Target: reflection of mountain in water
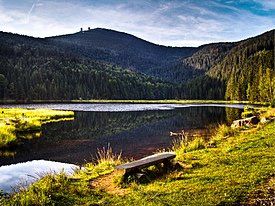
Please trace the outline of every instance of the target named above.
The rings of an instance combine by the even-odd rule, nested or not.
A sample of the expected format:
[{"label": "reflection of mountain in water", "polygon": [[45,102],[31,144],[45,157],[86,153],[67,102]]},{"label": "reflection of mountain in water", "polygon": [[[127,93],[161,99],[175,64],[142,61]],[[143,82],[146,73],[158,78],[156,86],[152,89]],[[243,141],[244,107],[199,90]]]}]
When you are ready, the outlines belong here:
[{"label": "reflection of mountain in water", "polygon": [[[0,164],[7,164],[36,159],[42,159],[73,163],[81,163],[92,160],[92,156],[96,156],[97,148],[107,147],[108,142],[116,153],[122,152],[123,156],[132,157],[140,157],[146,155],[151,154],[158,149],[170,147],[172,139],[169,135],[169,131],[179,131],[183,129],[187,131],[194,129],[205,129],[211,125],[215,125],[219,123],[226,122],[226,117],[225,108],[219,107],[191,107],[180,109],[161,111],[125,112],[77,112],[74,122],[64,122],[52,123],[44,126],[42,137],[25,144],[17,152],[15,158],[1,158]],[[232,109],[231,112],[236,113],[236,109]]]},{"label": "reflection of mountain in water", "polygon": [[[173,115],[172,113],[156,112],[153,111],[149,112],[75,112],[75,121],[66,123],[62,122],[51,124],[46,125],[44,129],[45,138],[54,136],[55,139],[89,139],[93,139],[104,136],[112,135],[135,128],[146,123],[155,122]],[[60,134],[60,130],[62,131]]]}]

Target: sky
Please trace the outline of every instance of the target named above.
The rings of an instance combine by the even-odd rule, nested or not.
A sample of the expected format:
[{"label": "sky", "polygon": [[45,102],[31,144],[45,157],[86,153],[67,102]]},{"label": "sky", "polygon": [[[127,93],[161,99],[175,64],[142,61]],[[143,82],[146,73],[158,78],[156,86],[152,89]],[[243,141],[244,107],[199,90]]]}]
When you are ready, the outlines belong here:
[{"label": "sky", "polygon": [[204,44],[215,42],[221,42],[236,41],[258,35],[264,32],[275,28],[275,0],[79,0],[75,1],[71,0],[0,0],[0,30],[2,31],[22,34],[37,37],[45,37],[78,32],[82,26],[85,31],[88,27],[95,28],[106,28],[125,32],[154,43],[169,46],[198,46]]}]

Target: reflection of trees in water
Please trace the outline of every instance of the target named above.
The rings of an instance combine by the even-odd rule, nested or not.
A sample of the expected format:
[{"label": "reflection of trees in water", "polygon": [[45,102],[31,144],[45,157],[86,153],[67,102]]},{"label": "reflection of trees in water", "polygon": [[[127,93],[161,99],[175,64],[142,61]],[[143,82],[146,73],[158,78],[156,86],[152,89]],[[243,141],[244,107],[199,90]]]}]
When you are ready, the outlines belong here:
[{"label": "reflection of trees in water", "polygon": [[[94,139],[103,136],[111,136],[143,126],[159,122],[159,129],[167,131],[169,128],[194,129],[205,128],[213,124],[222,123],[226,121],[225,109],[221,107],[191,107],[187,108],[184,108],[166,111],[153,111],[131,112],[77,112],[76,115],[75,120],[71,122],[60,122],[46,125],[43,130],[43,136],[50,141],[61,139]],[[163,125],[162,120],[167,119]],[[158,123],[153,126],[157,127]],[[148,131],[149,127],[147,127]]]},{"label": "reflection of trees in water", "polygon": [[232,109],[228,110],[220,107],[190,107],[172,110],[160,111],[124,112],[76,112],[75,120],[71,121],[52,123],[43,126],[43,133],[41,138],[31,140],[17,148],[15,156],[8,155],[0,158],[0,164],[10,164],[18,162],[22,162],[34,159],[45,159],[73,163],[83,163],[85,159],[91,161],[91,157],[97,153],[97,148],[101,148],[109,143],[115,152],[123,151],[123,155],[127,157],[140,157],[151,154],[155,151],[161,148],[167,148],[171,146],[172,138],[168,136],[170,131],[180,131],[183,129],[186,131],[201,131],[207,129],[220,123],[225,123],[229,113],[227,111],[237,114],[238,109]]},{"label": "reflection of trees in water", "polygon": [[[48,135],[57,137],[62,139],[89,138],[96,138],[102,136],[107,136],[112,135],[135,128],[139,126],[153,122],[156,122],[162,119],[169,118],[169,116],[173,116],[173,113],[169,112],[161,112],[147,111],[145,112],[77,112],[75,118],[74,122],[62,122],[51,124],[46,125],[44,129],[44,136],[47,138]],[[66,135],[60,135],[66,133]]]},{"label": "reflection of trees in water", "polygon": [[192,128],[205,128],[209,125],[223,122],[225,121],[225,109],[221,107],[190,107],[188,108],[182,109],[177,112],[181,115],[181,120],[182,122],[183,120],[185,129]]},{"label": "reflection of trees in water", "polygon": [[226,113],[226,120],[228,124],[230,124],[235,120],[240,118],[241,117],[241,113],[244,111],[240,109],[226,107],[225,109]]}]

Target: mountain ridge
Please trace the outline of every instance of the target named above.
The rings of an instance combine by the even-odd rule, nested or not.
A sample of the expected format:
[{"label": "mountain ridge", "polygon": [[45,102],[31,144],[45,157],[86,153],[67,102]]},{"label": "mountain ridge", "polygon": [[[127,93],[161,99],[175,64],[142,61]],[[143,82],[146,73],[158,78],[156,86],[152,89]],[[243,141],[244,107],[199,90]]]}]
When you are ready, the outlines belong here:
[{"label": "mountain ridge", "polygon": [[[225,61],[237,53],[242,54],[242,59],[238,59],[238,65],[248,71],[242,62],[252,61],[249,55],[243,54],[250,50],[256,54],[267,51],[265,62],[261,63],[259,59],[253,60],[254,64],[263,68],[263,72],[270,68],[272,79],[274,70],[272,66],[272,51],[274,54],[274,29],[260,35],[236,42],[227,42],[206,44],[199,47],[170,47],[153,44],[127,33],[104,29],[89,30],[72,34],[46,38],[37,38],[8,33],[0,31],[0,63],[0,82],[1,98],[15,98],[15,94],[22,93],[19,98],[33,99],[37,91],[42,94],[43,98],[36,95],[36,98],[70,99],[75,98],[112,98],[116,99],[159,98],[198,98],[202,99],[211,98],[218,99],[229,98],[226,94],[228,83],[234,69],[233,60]],[[90,80],[86,81],[81,78],[72,76],[64,72],[71,77],[62,76],[67,82],[64,88],[79,91],[72,91],[73,95],[69,95],[70,91],[65,92],[68,96],[58,95],[63,89],[56,80],[62,81],[61,75],[55,68],[55,66],[65,71],[70,71],[75,75],[88,75]],[[231,95],[229,99],[236,98],[242,100],[247,100],[246,91],[250,83],[246,82],[241,87],[240,95]],[[56,91],[52,91],[55,95],[47,95],[47,90],[51,87],[49,83],[42,82],[44,77],[50,82],[51,78],[55,78]],[[136,91],[136,95],[130,95],[130,91],[123,92],[126,85]],[[26,91],[33,87],[37,87],[30,81],[39,82],[39,89],[32,88],[32,96]],[[10,72],[24,72],[20,78]],[[31,76],[38,73],[39,81],[34,77],[30,78],[25,75]],[[226,72],[222,70],[225,66],[219,65],[227,65]],[[95,82],[88,86],[91,79]],[[95,91],[98,83],[100,90]],[[233,82],[238,83],[237,76]],[[46,75],[50,71],[50,78]],[[104,83],[99,81],[105,79]],[[95,77],[99,71],[99,76]],[[80,81],[85,81],[83,85]],[[128,82],[124,85],[123,81]]]}]

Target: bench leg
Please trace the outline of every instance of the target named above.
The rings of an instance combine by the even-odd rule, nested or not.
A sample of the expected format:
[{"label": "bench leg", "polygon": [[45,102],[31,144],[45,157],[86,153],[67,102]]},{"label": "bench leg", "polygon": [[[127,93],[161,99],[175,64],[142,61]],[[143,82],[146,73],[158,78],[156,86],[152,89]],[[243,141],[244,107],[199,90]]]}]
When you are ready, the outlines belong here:
[{"label": "bench leg", "polygon": [[164,171],[167,172],[173,168],[173,164],[172,163],[170,160],[165,160],[163,163]]},{"label": "bench leg", "polygon": [[131,176],[133,176],[138,173],[141,173],[141,171],[136,169],[134,170],[126,170],[123,176],[123,180],[124,182],[128,182],[129,179],[127,179]]}]

